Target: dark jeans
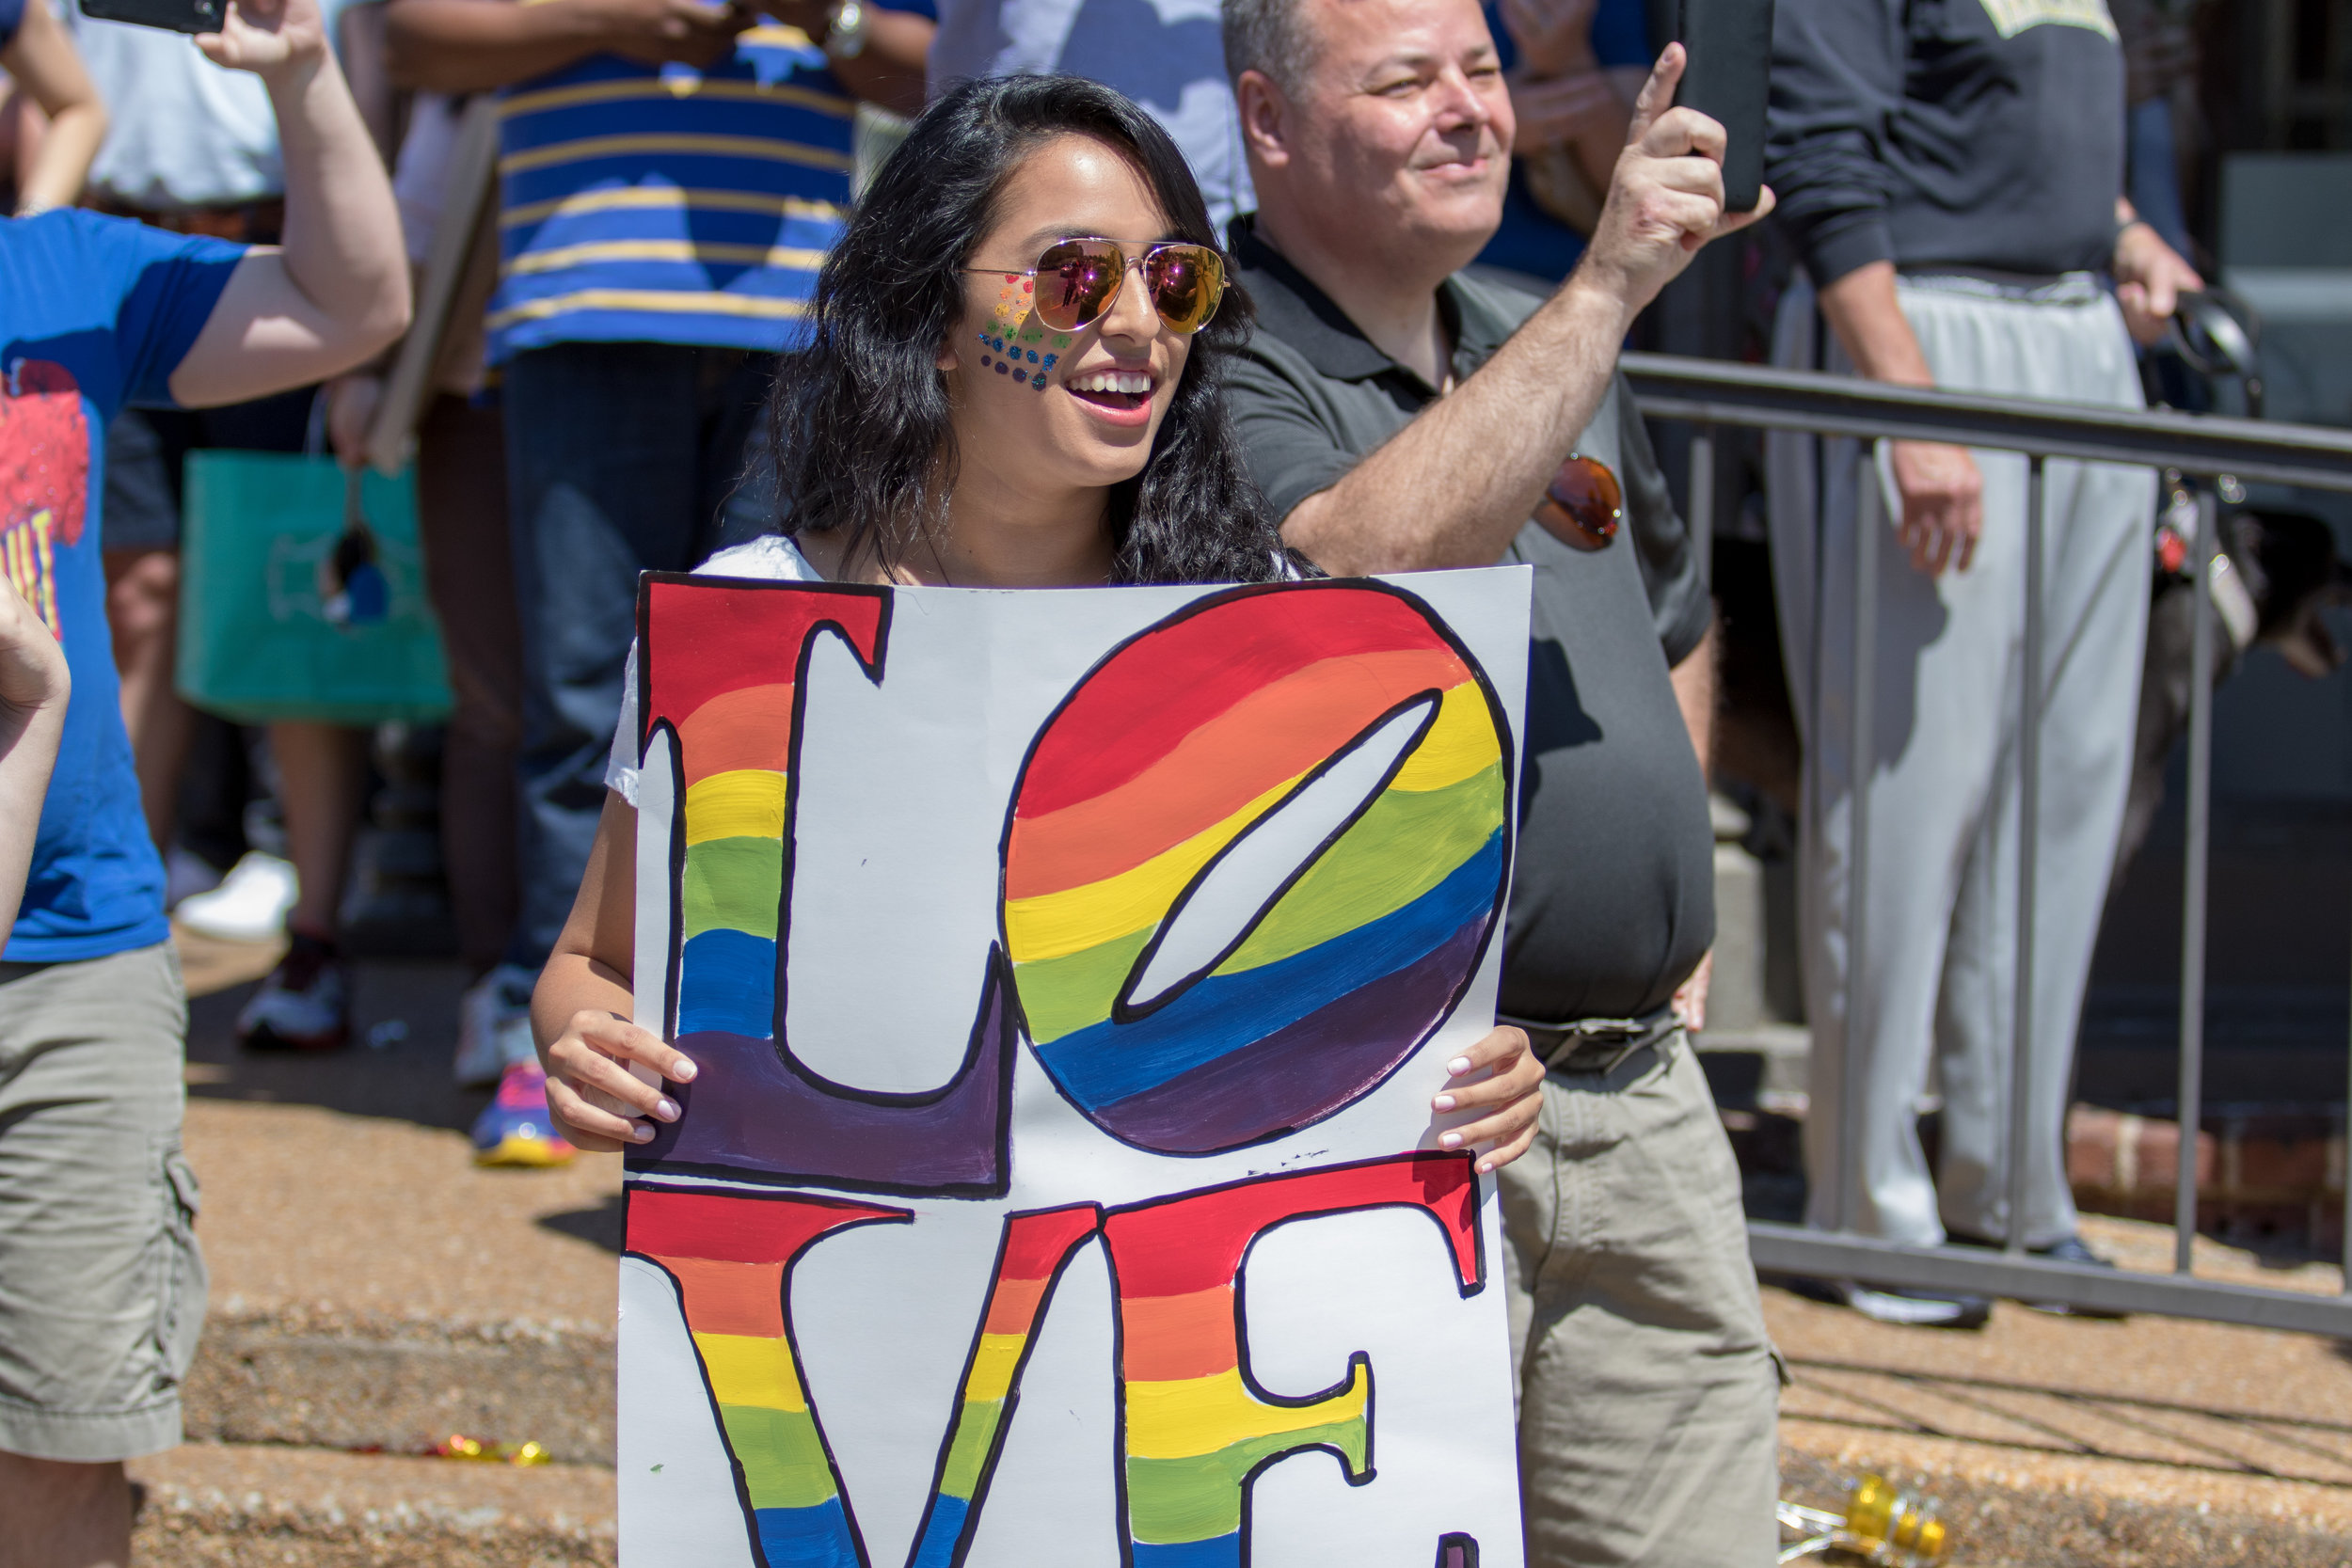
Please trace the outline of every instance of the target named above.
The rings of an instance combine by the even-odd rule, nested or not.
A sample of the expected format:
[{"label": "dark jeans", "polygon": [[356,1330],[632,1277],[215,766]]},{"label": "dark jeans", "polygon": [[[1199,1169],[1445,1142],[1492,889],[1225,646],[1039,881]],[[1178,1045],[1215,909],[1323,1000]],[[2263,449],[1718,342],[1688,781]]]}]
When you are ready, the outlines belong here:
[{"label": "dark jeans", "polygon": [[734,495],[774,367],[773,356],[672,344],[580,342],[527,351],[506,367],[505,404],[514,559],[522,638],[522,741],[519,764],[521,902],[510,960],[534,969],[544,963],[569,913],[597,828],[642,570],[685,571],[706,558],[723,537],[740,537],[753,519],[722,519],[733,498],[737,512],[758,503]]},{"label": "dark jeans", "polygon": [[[185,458],[196,449],[296,452],[305,449],[317,387],[305,387],[245,403],[202,409],[123,408],[107,426],[101,547],[109,554],[176,550],[180,547]],[[196,711],[178,774],[175,841],[219,869],[229,867],[249,847],[282,852],[283,845],[270,817],[248,823],[247,805],[263,787],[254,758],[259,736],[213,714]],[[258,847],[248,832],[262,835]]]},{"label": "dark jeans", "polygon": [[500,408],[442,393],[430,403],[419,426],[416,474],[428,592],[440,624],[454,704],[447,727],[441,771],[440,834],[445,874],[463,961],[477,975],[498,962],[512,942],[517,899],[516,770],[520,734],[520,647],[507,502],[504,424]]},{"label": "dark jeans", "polygon": [[184,460],[191,450],[217,449],[292,452],[303,451],[317,387],[305,387],[246,403],[203,409],[124,408],[109,424],[106,440],[102,543],[106,551],[176,548],[180,542]]}]

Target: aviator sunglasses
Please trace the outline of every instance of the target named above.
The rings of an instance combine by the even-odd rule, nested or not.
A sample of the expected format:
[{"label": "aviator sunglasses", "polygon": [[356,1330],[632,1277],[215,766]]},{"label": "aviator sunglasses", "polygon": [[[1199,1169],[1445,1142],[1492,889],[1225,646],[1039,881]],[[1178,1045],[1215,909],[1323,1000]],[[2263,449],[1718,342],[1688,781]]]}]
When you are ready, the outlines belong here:
[{"label": "aviator sunglasses", "polygon": [[1595,552],[1607,546],[1618,531],[1622,517],[1622,489],[1614,473],[1597,458],[1573,453],[1560,467],[1534,509],[1534,517],[1559,540],[1577,549]]},{"label": "aviator sunglasses", "polygon": [[1225,287],[1223,258],[1206,245],[1173,242],[1152,245],[1138,260],[1130,261],[1117,241],[1096,237],[1071,237],[1049,244],[1032,268],[1024,270],[967,267],[961,271],[1030,279],[1031,306],[1044,325],[1057,332],[1075,332],[1100,320],[1111,309],[1131,266],[1141,270],[1152,305],[1168,329],[1183,337],[1195,333],[1216,314]]}]

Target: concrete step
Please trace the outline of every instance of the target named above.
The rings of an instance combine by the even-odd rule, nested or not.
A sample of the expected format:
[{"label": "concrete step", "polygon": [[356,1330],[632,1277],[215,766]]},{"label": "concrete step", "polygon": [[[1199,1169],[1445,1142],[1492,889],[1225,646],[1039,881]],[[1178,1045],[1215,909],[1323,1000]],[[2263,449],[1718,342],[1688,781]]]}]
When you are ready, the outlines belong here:
[{"label": "concrete step", "polygon": [[449,1078],[452,1024],[462,980],[453,966],[386,964],[357,969],[355,1035],[395,1018],[411,1026],[392,1044],[310,1059],[243,1055],[230,1034],[242,987],[193,1003],[185,1146],[205,1192],[198,1227],[213,1274],[210,1317],[186,1391],[186,1429],[194,1440],[420,1451],[455,1433],[495,1441],[538,1441],[562,1462],[611,1463],[615,1267],[621,1229],[618,1161],[592,1155],[556,1171],[475,1169],[464,1130],[487,1095],[454,1089]]},{"label": "concrete step", "polygon": [[[367,964],[356,984],[359,1031],[398,1017],[411,1027],[387,1048],[293,1062],[240,1056],[228,1035],[240,989],[196,1003],[186,1142],[206,1191],[200,1231],[215,1272],[212,1320],[188,1395],[189,1446],[134,1466],[150,1492],[139,1537],[143,1563],[152,1564],[532,1568],[612,1562],[612,1370],[615,1256],[621,1241],[618,1164],[596,1156],[548,1173],[474,1170],[462,1130],[485,1097],[449,1088],[447,1064],[460,977],[447,966]],[[1875,1468],[1941,1496],[1958,1537],[1960,1568],[2352,1566],[2352,1353],[2301,1337],[2147,1318],[2114,1324],[2047,1317],[2004,1302],[1982,1335],[1899,1330],[1768,1289],[1767,1321],[1798,1378],[1784,1399],[1784,1457],[1792,1498],[1826,1506],[1845,1475]],[[528,1469],[410,1457],[451,1434],[546,1445],[563,1464]],[[2286,1269],[2201,1239],[2200,1273],[2313,1290],[2338,1289],[2333,1269]],[[2094,1219],[2092,1240],[2134,1268],[2166,1266],[2169,1230]],[[1794,1120],[1765,1114],[1746,1136],[1779,1140],[1781,1163],[1794,1161]]]},{"label": "concrete step", "polygon": [[616,1561],[612,1473],[600,1467],[564,1465],[530,1466],[271,1447],[191,1444],[129,1466],[144,1494],[135,1534],[134,1557],[146,1568],[610,1568]]},{"label": "concrete step", "polygon": [[456,1323],[280,1306],[214,1312],[183,1391],[186,1435],[191,1442],[289,1445],[417,1454],[455,1433],[495,1442],[536,1441],[559,1461],[610,1465],[612,1449],[613,1335],[525,1320]]},{"label": "concrete step", "polygon": [[[265,1446],[192,1444],[131,1466],[145,1492],[134,1549],[144,1568],[610,1568],[615,1562],[612,1475],[599,1466],[523,1466]],[[1931,1499],[1954,1540],[1953,1568],[2352,1568],[2352,1500],[2344,1490],[2273,1477],[2153,1469],[2143,1464],[1997,1448],[1949,1437],[1857,1432],[1838,1422],[1793,1417],[1783,1421],[1782,1496],[1835,1510],[1852,1478],[1868,1469]]]}]

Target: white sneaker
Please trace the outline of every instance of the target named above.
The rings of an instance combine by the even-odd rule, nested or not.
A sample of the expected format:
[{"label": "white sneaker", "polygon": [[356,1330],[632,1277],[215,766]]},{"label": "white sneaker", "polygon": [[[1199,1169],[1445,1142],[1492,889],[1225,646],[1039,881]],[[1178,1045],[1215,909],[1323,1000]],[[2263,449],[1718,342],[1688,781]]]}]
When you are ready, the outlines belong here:
[{"label": "white sneaker", "polygon": [[466,991],[461,1001],[459,1039],[453,1065],[454,1081],[463,1087],[480,1087],[498,1083],[507,1068],[537,1060],[530,1027],[529,1004],[536,975],[518,965],[501,964]]},{"label": "white sneaker", "polygon": [[293,937],[289,952],[240,1013],[236,1026],[240,1042],[249,1049],[262,1051],[316,1052],[336,1050],[347,1042],[349,1024],[348,983],[334,946],[299,934]]},{"label": "white sneaker", "polygon": [[297,900],[298,885],[294,869],[287,861],[257,851],[247,851],[215,890],[188,897],[175,911],[175,918],[189,930],[219,940],[254,942],[273,941],[283,933],[285,918]]}]

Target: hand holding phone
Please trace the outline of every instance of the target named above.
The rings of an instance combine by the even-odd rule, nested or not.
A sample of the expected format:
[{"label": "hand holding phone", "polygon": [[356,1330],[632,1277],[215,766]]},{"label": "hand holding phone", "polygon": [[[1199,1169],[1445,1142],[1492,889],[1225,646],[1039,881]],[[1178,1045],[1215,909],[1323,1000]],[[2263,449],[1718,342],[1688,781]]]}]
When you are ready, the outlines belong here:
[{"label": "hand holding phone", "polygon": [[81,10],[87,17],[195,35],[218,32],[223,24],[226,0],[82,0]]},{"label": "hand holding phone", "polygon": [[326,31],[318,0],[81,0],[85,16],[199,36],[200,49],[216,64],[266,76],[278,68],[297,60],[324,56],[327,48]]},{"label": "hand holding phone", "polygon": [[1679,38],[1689,56],[1676,103],[1708,116],[1724,127],[1726,138],[1723,166],[1726,212],[1744,213],[1756,209],[1762,190],[1774,0],[1680,0]]},{"label": "hand holding phone", "polygon": [[215,64],[269,77],[279,69],[304,60],[316,61],[331,58],[320,0],[226,0],[226,13],[216,33],[199,40],[199,46]]},{"label": "hand holding phone", "polygon": [[1603,208],[1582,261],[1565,287],[1612,297],[1630,322],[1708,241],[1748,226],[1771,211],[1771,192],[1759,186],[1747,211],[1727,210],[1724,202],[1725,129],[1710,118],[1674,101],[1689,57],[1682,42],[1668,44],[1637,98],[1625,148],[1618,157]]}]

